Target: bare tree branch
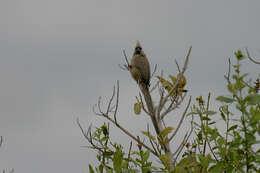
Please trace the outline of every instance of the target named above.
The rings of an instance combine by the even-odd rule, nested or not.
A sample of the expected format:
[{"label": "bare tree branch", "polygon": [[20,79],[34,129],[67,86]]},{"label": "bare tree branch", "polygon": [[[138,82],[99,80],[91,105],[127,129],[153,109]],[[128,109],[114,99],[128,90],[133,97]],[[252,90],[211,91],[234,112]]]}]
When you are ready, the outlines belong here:
[{"label": "bare tree branch", "polygon": [[129,168],[129,164],[131,152],[132,146],[132,142],[131,140],[130,145],[128,153],[128,157],[127,164],[127,170]]},{"label": "bare tree branch", "polygon": [[[208,114],[209,106],[210,98],[211,94],[209,92],[208,96],[206,109],[207,113],[206,114],[206,118],[208,118]],[[206,147],[208,139],[207,137],[207,133],[205,131],[206,135],[205,133],[206,138],[204,142],[203,155],[205,155],[206,151]],[[208,125],[208,119],[206,122],[206,128]]]},{"label": "bare tree branch", "polygon": [[[151,142],[152,147],[157,154],[159,155],[154,145],[154,143],[150,137],[151,136],[148,136],[149,140],[150,144]],[[147,124],[147,129],[148,135],[151,135],[149,128],[149,124]]]},{"label": "bare tree branch", "polygon": [[190,134],[186,133],[183,140],[179,146],[177,150],[174,154],[175,156],[176,154],[176,156],[173,162],[173,165],[175,165],[177,160],[179,156],[179,155],[183,149],[185,145],[190,137],[192,133],[193,129],[191,129],[189,133]]},{"label": "bare tree branch", "polygon": [[182,115],[181,118],[181,119],[178,124],[174,132],[169,139],[169,143],[177,133],[183,121],[189,107],[191,102],[191,95],[188,102],[188,103],[185,110]]},{"label": "bare tree branch", "polygon": [[77,118],[77,121],[76,121],[85,139],[91,144],[92,148],[96,149],[101,152],[103,152],[102,148],[100,147],[96,144],[94,144],[91,131],[91,124],[89,127],[87,131],[88,132],[85,132],[79,121],[79,118]]},{"label": "bare tree branch", "polygon": [[122,65],[118,64],[118,66],[123,70],[129,71],[130,67],[129,61],[128,60],[125,50],[123,50],[123,54],[126,62],[127,63]]},{"label": "bare tree branch", "polygon": [[[178,102],[176,98],[179,98],[177,93],[173,99],[172,99],[171,103],[166,110],[166,111],[161,114],[161,119],[164,119],[167,114],[175,109],[183,102],[186,95],[186,92],[185,94],[182,98],[181,96],[181,100],[179,101]],[[175,106],[174,104],[175,102]]]},{"label": "bare tree branch", "polygon": [[127,135],[137,142],[138,143],[142,143],[140,144],[156,156],[158,157],[159,155],[148,146],[139,140],[138,139],[138,138],[131,134],[128,130],[123,127],[118,123],[116,123],[113,119],[108,116],[104,116],[104,117],[114,124]]},{"label": "bare tree branch", "polygon": [[152,93],[159,85],[160,81],[157,81],[154,86],[150,89],[150,93]]},{"label": "bare tree branch", "polygon": [[113,88],[113,93],[109,101],[107,108],[106,114],[108,114],[111,110],[110,111],[111,104],[114,98],[115,94],[115,85]]},{"label": "bare tree branch", "polygon": [[123,55],[124,53],[125,60],[127,64],[127,65],[124,66],[128,69],[126,70],[129,70],[130,66],[127,56],[125,50],[123,50]]},{"label": "bare tree branch", "polygon": [[116,124],[117,124],[117,120],[116,116],[118,108],[119,100],[119,82],[117,79],[117,94],[116,101],[116,105],[114,113],[114,119]]},{"label": "bare tree branch", "polygon": [[180,68],[176,59],[175,60],[176,65],[179,73],[180,72],[181,72]]},{"label": "bare tree branch", "polygon": [[[112,96],[111,98],[113,98],[112,100],[114,99],[114,96],[115,95],[116,95],[116,99],[115,108],[112,119],[109,115],[110,112],[107,113],[107,114],[102,111],[101,106],[101,97],[99,97],[98,104],[97,103],[99,112],[98,114],[95,110],[96,109],[93,109],[95,114],[101,116],[105,117],[105,118],[111,122],[122,131],[131,138],[137,142],[140,143],[140,142],[137,137],[136,137],[133,135],[126,129],[117,122],[117,118],[116,116],[118,107],[119,99],[119,81],[117,81],[117,90],[115,94],[111,94],[113,95]],[[141,141],[141,145],[144,147],[156,156],[158,157],[159,156],[158,153],[148,146],[142,142]],[[111,110],[109,106],[111,106],[111,103],[106,110]],[[81,131],[84,132],[84,131],[81,127]],[[89,137],[87,136],[83,135],[86,137]],[[110,102],[112,103],[112,101]],[[90,140],[89,142],[91,142]]]}]

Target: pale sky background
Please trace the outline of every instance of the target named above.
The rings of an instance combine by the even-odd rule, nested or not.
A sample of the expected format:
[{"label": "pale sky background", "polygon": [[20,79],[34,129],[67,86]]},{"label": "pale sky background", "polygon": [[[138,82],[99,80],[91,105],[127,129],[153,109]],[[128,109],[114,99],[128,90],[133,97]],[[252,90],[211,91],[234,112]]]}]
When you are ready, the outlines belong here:
[{"label": "pale sky background", "polygon": [[[4,143],[0,150],[0,169],[7,168],[14,168],[17,173],[43,173],[50,172],[55,173],[88,172],[88,163],[96,163],[95,153],[81,146],[88,145],[76,124],[76,120],[78,116],[86,129],[91,122],[95,125],[102,123],[103,119],[95,117],[91,108],[96,103],[98,96],[110,96],[116,80],[120,80],[120,94],[119,121],[137,135],[148,120],[143,116],[135,117],[133,111],[133,106],[138,89],[135,83],[127,72],[120,69],[117,64],[125,63],[122,52],[124,48],[130,58],[137,39],[140,40],[147,55],[152,65],[158,64],[158,70],[164,69],[165,74],[176,74],[175,58],[182,64],[189,46],[193,46],[189,67],[187,72],[189,95],[195,97],[201,95],[206,96],[209,91],[214,92],[213,97],[222,94],[226,94],[223,75],[227,70],[227,59],[233,56],[234,51],[240,48],[248,47],[252,56],[260,57],[260,0],[167,0],[163,1],[153,0],[131,0],[127,1],[119,0],[0,0],[0,133],[4,138]],[[243,69],[252,73],[259,73],[258,67],[246,61]],[[121,132],[114,131],[113,138],[120,141],[127,140]]]}]

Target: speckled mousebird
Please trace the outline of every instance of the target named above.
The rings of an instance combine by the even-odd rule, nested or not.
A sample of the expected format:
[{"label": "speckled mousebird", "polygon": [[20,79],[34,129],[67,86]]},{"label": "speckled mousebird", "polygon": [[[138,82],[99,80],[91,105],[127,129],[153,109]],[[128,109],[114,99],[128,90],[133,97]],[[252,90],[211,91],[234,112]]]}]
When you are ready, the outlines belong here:
[{"label": "speckled mousebird", "polygon": [[138,40],[131,60],[130,65],[130,72],[134,80],[139,84],[145,84],[148,88],[150,84],[150,65],[148,60],[145,54],[139,41]]}]

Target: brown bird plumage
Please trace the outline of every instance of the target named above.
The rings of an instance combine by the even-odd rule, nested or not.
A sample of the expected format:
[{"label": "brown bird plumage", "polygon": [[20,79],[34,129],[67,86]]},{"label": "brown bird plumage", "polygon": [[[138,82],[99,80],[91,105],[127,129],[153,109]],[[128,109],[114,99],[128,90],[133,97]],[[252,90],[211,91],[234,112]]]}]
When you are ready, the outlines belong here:
[{"label": "brown bird plumage", "polygon": [[139,84],[144,84],[148,87],[150,84],[150,65],[148,60],[145,54],[139,41],[138,41],[135,48],[132,59],[131,58],[130,67],[130,72],[135,81]]}]

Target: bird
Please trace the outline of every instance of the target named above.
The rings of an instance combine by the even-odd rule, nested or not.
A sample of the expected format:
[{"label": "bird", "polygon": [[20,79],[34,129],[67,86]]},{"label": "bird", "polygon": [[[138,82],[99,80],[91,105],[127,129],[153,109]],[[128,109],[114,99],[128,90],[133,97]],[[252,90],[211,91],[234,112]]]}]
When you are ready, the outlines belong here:
[{"label": "bird", "polygon": [[146,86],[148,88],[150,85],[150,77],[151,79],[150,72],[150,65],[148,60],[145,54],[139,41],[137,41],[132,58],[131,59],[129,67],[132,78],[138,83],[136,84],[142,84]]}]

